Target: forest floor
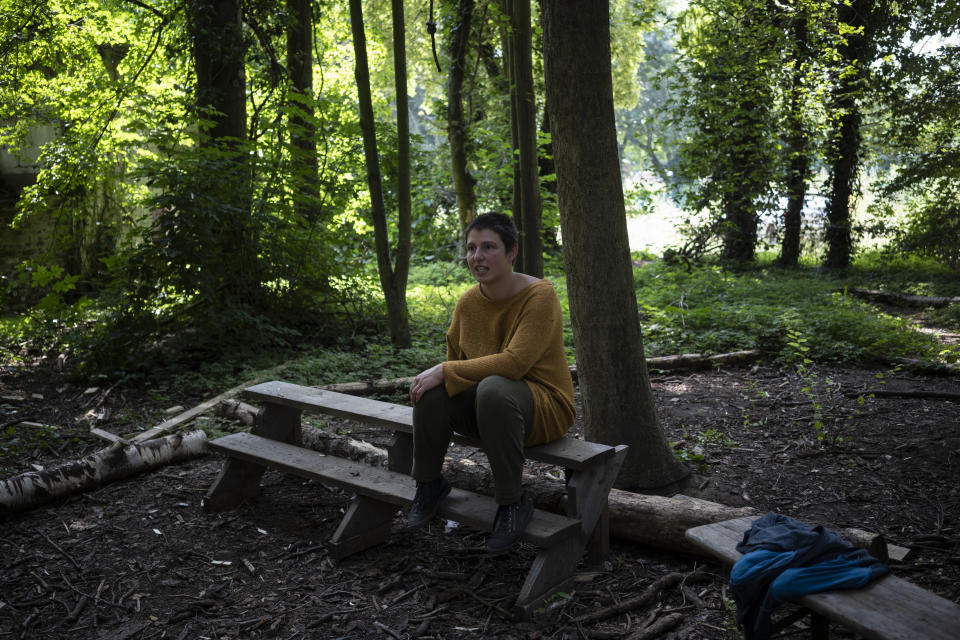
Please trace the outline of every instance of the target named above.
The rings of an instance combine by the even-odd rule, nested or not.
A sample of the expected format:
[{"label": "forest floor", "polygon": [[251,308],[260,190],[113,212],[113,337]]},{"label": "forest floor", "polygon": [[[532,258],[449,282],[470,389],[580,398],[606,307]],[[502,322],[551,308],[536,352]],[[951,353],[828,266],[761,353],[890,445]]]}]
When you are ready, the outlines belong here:
[{"label": "forest floor", "polygon": [[[312,638],[628,638],[661,619],[676,623],[657,637],[704,639],[738,638],[726,590],[727,568],[703,558],[682,556],[615,540],[609,560],[602,569],[582,568],[575,588],[528,621],[516,622],[506,616],[534,552],[525,546],[495,559],[483,554],[484,535],[440,521],[413,536],[397,530],[390,542],[336,563],[324,549],[351,497],[343,492],[279,473],[265,473],[263,497],[254,504],[214,514],[203,512],[199,503],[223,462],[215,455],[164,468],[6,518],[0,526],[0,638],[139,640],[155,639]],[[960,391],[958,378],[917,375],[883,368],[813,367],[802,377],[790,368],[762,365],[688,373],[653,373],[652,381],[662,427],[697,469],[684,493],[733,506],[751,505],[760,514],[770,510],[836,529],[852,527],[883,534],[889,542],[912,549],[905,562],[891,565],[892,573],[960,603],[960,401],[910,394]],[[67,384],[46,367],[0,371],[0,426],[21,417],[78,431],[75,444],[36,448],[19,470],[79,457],[104,445],[88,436],[90,401],[81,388]],[[708,575],[692,589],[673,585],[633,611],[582,624],[577,618],[639,594],[668,574],[688,574],[696,570]],[[157,423],[150,394],[113,390],[97,408],[145,428]],[[868,397],[873,388],[905,395]],[[814,424],[819,415],[826,435],[821,441]],[[200,401],[185,394],[180,403],[187,408]],[[836,637],[854,637],[837,628]]]}]

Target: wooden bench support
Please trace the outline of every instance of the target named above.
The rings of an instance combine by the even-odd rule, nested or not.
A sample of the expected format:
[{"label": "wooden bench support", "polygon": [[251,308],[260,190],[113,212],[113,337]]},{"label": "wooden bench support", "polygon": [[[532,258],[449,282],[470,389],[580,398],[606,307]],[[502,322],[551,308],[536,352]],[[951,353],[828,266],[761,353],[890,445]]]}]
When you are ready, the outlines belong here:
[{"label": "wooden bench support", "polygon": [[627,445],[618,445],[612,459],[605,464],[576,472],[568,471],[566,483],[568,498],[567,511],[570,516],[579,519],[581,523],[581,538],[587,550],[586,563],[593,565],[600,565],[609,553],[609,521],[607,511],[607,497],[615,481],[628,450]]},{"label": "wooden bench support", "polygon": [[[247,388],[245,395],[264,404],[252,433],[237,433],[209,442],[210,448],[228,456],[223,469],[204,500],[204,509],[219,509],[257,496],[260,478],[267,467],[313,479],[354,492],[356,496],[328,545],[329,556],[338,560],[388,540],[398,508],[411,503],[415,494],[415,483],[409,476],[412,464],[412,408],[276,381]],[[524,449],[525,458],[562,467],[566,472],[567,515],[560,515],[536,509],[522,539],[539,548],[514,606],[514,614],[524,616],[543,604],[550,596],[571,586],[577,565],[587,549],[587,563],[600,564],[609,551],[609,527],[606,506],[607,497],[629,448],[624,445],[613,447],[565,437],[546,444]],[[300,448],[300,418],[303,410],[329,414],[392,430],[387,470]],[[485,531],[491,531],[497,510],[495,499],[454,488],[439,506],[440,516]],[[455,434],[453,442],[479,448],[478,440]]]},{"label": "wooden bench support", "polygon": [[[829,591],[802,596],[795,601],[811,615],[811,636],[817,640],[826,640],[829,636],[829,623],[832,621],[850,629],[864,638],[874,640],[940,640],[957,637],[960,629],[960,605],[925,590],[915,584],[888,574],[872,582],[861,589]],[[700,526],[688,529],[685,536],[699,548],[729,565],[733,564],[742,556],[735,548],[755,518],[747,517]]]},{"label": "wooden bench support", "polygon": [[571,536],[564,540],[540,551],[533,562],[514,606],[514,613],[517,618],[524,618],[537,609],[543,606],[548,598],[560,592],[569,590],[572,585],[575,571],[582,553],[582,546],[576,537]]},{"label": "wooden bench support", "polygon": [[[263,465],[253,461],[228,458],[202,502],[205,511],[214,511],[233,506],[245,501],[254,500],[260,493],[260,480],[265,469]],[[301,440],[301,409],[278,405],[266,405],[259,413],[255,424],[251,431],[252,434],[278,441],[294,444],[299,444]]]},{"label": "wooden bench support", "polygon": [[384,542],[390,538],[392,522],[398,510],[396,505],[373,499],[359,494],[352,502],[333,536],[327,545],[329,554],[333,559],[340,559]]},{"label": "wooden bench support", "polygon": [[[248,433],[235,433],[210,442],[210,448],[228,456],[228,462],[253,465],[260,473],[268,467],[356,492],[356,496],[328,544],[329,555],[335,559],[341,559],[389,539],[392,534],[392,524],[399,507],[412,503],[416,486],[408,475],[338,458]],[[515,606],[515,612],[520,616],[536,607],[548,596],[569,587],[583,548],[580,538],[581,522],[572,518],[536,509],[522,539],[540,549],[531,567]],[[486,531],[491,531],[497,508],[493,498],[454,488],[438,509],[441,516]],[[223,493],[225,485],[218,481],[216,486]],[[404,531],[401,535],[416,535]]]}]

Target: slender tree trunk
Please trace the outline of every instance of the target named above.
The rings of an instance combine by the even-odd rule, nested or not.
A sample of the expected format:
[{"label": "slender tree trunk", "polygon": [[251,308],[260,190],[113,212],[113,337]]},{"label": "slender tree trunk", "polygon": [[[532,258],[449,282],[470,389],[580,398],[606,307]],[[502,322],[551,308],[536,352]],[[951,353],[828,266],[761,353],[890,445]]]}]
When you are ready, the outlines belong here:
[{"label": "slender tree trunk", "polygon": [[[192,4],[193,52],[196,74],[196,104],[202,118],[212,121],[205,144],[218,147],[234,165],[232,169],[220,172],[218,183],[222,207],[213,223],[216,246],[210,248],[211,264],[205,267],[215,273],[214,294],[221,301],[248,303],[255,301],[259,292],[258,253],[250,210],[250,172],[244,149],[247,137],[245,70],[245,45],[242,32],[241,5],[240,0],[195,0]],[[229,255],[229,269],[224,267]],[[200,180],[201,184],[208,179],[205,175]]]},{"label": "slender tree trunk", "polygon": [[627,444],[631,448],[616,484],[620,487],[656,488],[672,484],[687,476],[689,471],[678,461],[660,429],[645,361],[631,266],[614,117],[609,26],[609,5],[607,0],[544,2],[542,15],[547,102],[553,133],[568,291],[584,413],[585,435],[590,440],[611,444]]},{"label": "slender tree trunk", "polygon": [[411,163],[409,109],[409,99],[407,85],[407,69],[405,47],[405,21],[403,0],[392,0],[394,67],[398,139],[398,174],[397,197],[398,201],[397,234],[397,250],[391,285],[398,309],[399,323],[394,332],[396,345],[409,346],[411,342],[408,321],[406,301],[406,289],[409,271],[411,247],[412,209],[411,186]]},{"label": "slender tree trunk", "polygon": [[[543,180],[543,187],[549,193],[555,202],[557,194],[557,186],[555,176],[556,170],[553,157],[553,145],[551,141],[540,145],[538,153],[538,165],[539,179],[543,179],[547,176],[553,176],[553,179]],[[545,250],[554,251],[559,250],[557,235],[558,228],[554,225],[545,225],[541,216],[541,237]],[[548,137],[551,133],[549,119],[549,111],[545,106],[541,123],[541,133]]]},{"label": "slender tree trunk", "polygon": [[512,40],[511,75],[515,88],[516,100],[514,114],[516,121],[520,183],[520,209],[514,216],[522,221],[519,225],[522,249],[520,253],[520,271],[541,278],[543,273],[541,226],[541,204],[539,188],[536,115],[536,106],[532,74],[532,69],[530,0],[511,0],[511,32]]},{"label": "slender tree trunk", "polygon": [[[519,137],[517,125],[518,95],[513,71],[514,59],[516,54],[514,50],[515,42],[511,34],[510,16],[512,15],[512,3],[516,0],[500,0],[502,14],[508,18],[501,25],[501,47],[503,51],[504,70],[508,81],[509,91],[509,105],[511,136],[511,160],[513,180],[511,207],[515,223],[519,232],[523,233],[522,203],[521,196],[522,187],[519,160]],[[521,242],[515,264],[522,265],[524,248]]]},{"label": "slender tree trunk", "polygon": [[313,93],[313,63],[312,0],[287,0],[288,23],[287,28],[287,68],[290,86],[289,90],[288,119],[293,165],[296,169],[294,180],[294,206],[297,216],[313,224],[319,217],[319,195],[317,184],[319,165],[316,140],[315,103]]},{"label": "slender tree trunk", "polygon": [[361,0],[350,0],[351,25],[356,62],[355,71],[358,93],[360,123],[363,139],[367,178],[371,201],[371,215],[373,220],[379,277],[387,308],[392,342],[399,346],[410,346],[410,336],[405,294],[406,273],[402,279],[404,291],[398,296],[398,280],[394,275],[390,250],[384,198],[372,103]]},{"label": "slender tree trunk", "polygon": [[467,124],[463,109],[463,86],[468,45],[474,8],[474,0],[459,0],[457,17],[450,34],[450,63],[447,90],[447,133],[451,157],[451,171],[458,204],[458,213],[461,229],[464,230],[476,216],[476,197],[475,190],[476,180],[467,168],[467,139],[466,132]]}]

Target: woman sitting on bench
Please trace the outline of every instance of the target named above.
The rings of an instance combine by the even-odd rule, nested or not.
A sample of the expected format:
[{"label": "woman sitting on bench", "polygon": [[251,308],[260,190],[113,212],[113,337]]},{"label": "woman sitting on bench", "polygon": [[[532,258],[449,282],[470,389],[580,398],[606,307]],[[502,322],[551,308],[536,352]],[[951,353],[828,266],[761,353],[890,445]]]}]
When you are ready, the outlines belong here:
[{"label": "woman sitting on bench", "polygon": [[460,296],[447,334],[447,360],[418,374],[411,386],[410,397],[413,404],[413,476],[418,486],[406,525],[411,529],[422,527],[437,514],[439,503],[450,491],[450,485],[441,473],[444,456],[453,432],[480,439],[491,466],[498,509],[487,549],[492,555],[506,552],[519,540],[533,513],[533,504],[521,485],[525,446],[545,443],[565,435],[575,418],[573,385],[564,351],[561,306],[552,283],[512,270],[518,251],[518,232],[510,216],[490,212],[477,217],[465,231],[467,264],[477,284]]}]

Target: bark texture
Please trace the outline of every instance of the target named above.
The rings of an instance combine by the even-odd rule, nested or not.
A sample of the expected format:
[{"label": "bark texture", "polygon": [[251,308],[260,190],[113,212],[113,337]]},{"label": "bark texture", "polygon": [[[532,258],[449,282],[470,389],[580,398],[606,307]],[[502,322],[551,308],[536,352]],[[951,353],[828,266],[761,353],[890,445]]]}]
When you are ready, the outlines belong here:
[{"label": "bark texture", "polygon": [[32,508],[59,498],[95,488],[107,483],[175,462],[206,454],[206,434],[200,430],[183,434],[176,434],[142,444],[128,445],[119,442],[88,456],[57,467],[19,475],[0,482],[0,516]]},{"label": "bark texture", "polygon": [[474,8],[474,0],[459,0],[455,23],[449,36],[451,61],[448,73],[447,90],[447,134],[451,158],[451,170],[458,206],[458,214],[461,232],[476,218],[476,197],[475,190],[476,180],[467,168],[467,123],[463,108],[463,86],[466,73],[466,63],[468,46]]},{"label": "bark texture", "polygon": [[[387,308],[392,342],[398,346],[405,347],[410,345],[410,332],[405,293],[407,272],[399,268],[403,249],[398,247],[398,269],[394,271],[390,248],[382,180],[377,143],[368,65],[364,24],[361,0],[350,0],[350,15],[355,57],[355,75],[358,91],[359,118],[362,134],[368,187],[371,201],[371,215],[374,228],[379,277]],[[409,239],[405,250],[409,253]]]},{"label": "bark texture", "polygon": [[299,169],[295,178],[296,197],[294,203],[298,216],[313,224],[319,217],[319,194],[316,183],[319,167],[316,138],[316,126],[314,118],[312,34],[313,17],[311,0],[287,0],[288,23],[287,28],[287,70],[290,86],[288,115],[290,142],[295,166]]},{"label": "bark texture", "polygon": [[676,482],[690,473],[672,453],[659,424],[646,365],[634,291],[616,137],[612,90],[608,2],[601,0],[546,3],[543,7],[544,50],[547,102],[551,118],[569,300],[584,413],[585,438],[599,443],[630,445],[630,452],[617,482],[618,487],[657,488]]},{"label": "bark texture", "polygon": [[874,0],[853,0],[849,3],[837,3],[838,20],[859,30],[847,34],[845,43],[838,48],[848,67],[841,75],[833,94],[833,108],[836,128],[833,138],[826,232],[827,252],[824,262],[825,268],[844,269],[850,265],[853,252],[852,209],[859,194],[859,175],[862,134],[861,129],[862,120],[859,98],[863,92],[868,67],[873,56],[871,15],[874,10]]},{"label": "bark texture", "polygon": [[543,277],[543,245],[541,235],[541,220],[542,214],[540,197],[536,115],[536,103],[534,91],[532,68],[530,0],[509,0],[512,48],[513,54],[510,59],[512,84],[515,88],[516,100],[513,112],[517,137],[518,154],[515,159],[519,163],[520,209],[513,214],[520,233],[521,250],[519,257],[521,271],[536,277]]}]

